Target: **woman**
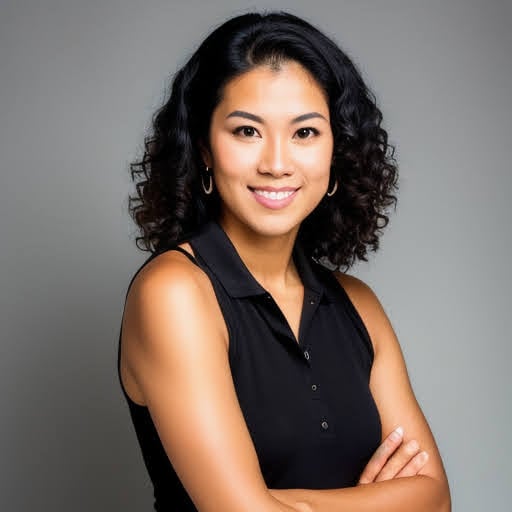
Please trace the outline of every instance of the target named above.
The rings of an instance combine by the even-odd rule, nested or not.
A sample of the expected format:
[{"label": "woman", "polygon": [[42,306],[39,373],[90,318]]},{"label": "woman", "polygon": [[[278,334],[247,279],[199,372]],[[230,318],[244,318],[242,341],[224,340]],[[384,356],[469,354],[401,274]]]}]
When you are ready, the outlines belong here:
[{"label": "woman", "polygon": [[130,282],[120,336],[119,374],[155,494],[155,509],[205,512],[276,511],[450,511],[448,483],[435,442],[412,392],[396,336],[377,298],[365,283],[344,272],[329,270],[319,262],[347,269],[357,259],[366,259],[367,249],[377,250],[380,230],[389,222],[384,210],[394,202],[397,174],[378,107],[351,61],[330,39],[301,19],[285,13],[247,14],[232,19],[213,31],[174,78],[170,98],[157,115],[142,161],[132,165],[139,195],[130,209],[143,234],[138,240],[152,254]]}]

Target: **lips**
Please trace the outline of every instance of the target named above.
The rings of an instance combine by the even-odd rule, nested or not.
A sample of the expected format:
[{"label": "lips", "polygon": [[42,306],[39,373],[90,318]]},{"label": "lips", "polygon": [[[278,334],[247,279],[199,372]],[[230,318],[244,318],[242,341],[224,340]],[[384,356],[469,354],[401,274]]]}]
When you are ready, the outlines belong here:
[{"label": "lips", "polygon": [[278,188],[265,186],[256,188],[249,187],[249,189],[258,203],[270,209],[279,209],[283,208],[292,202],[298,189],[293,187],[284,187]]}]

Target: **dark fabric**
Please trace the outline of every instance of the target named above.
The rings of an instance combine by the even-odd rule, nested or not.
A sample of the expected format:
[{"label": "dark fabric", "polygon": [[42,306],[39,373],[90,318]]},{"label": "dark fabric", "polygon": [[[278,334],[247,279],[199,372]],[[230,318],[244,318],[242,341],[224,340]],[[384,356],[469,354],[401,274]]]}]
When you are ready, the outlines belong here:
[{"label": "dark fabric", "polygon": [[[381,441],[381,427],[379,415],[369,389],[369,379],[373,358],[372,345],[365,327],[348,296],[331,271],[306,257],[297,243],[294,249],[293,258],[304,285],[304,300],[297,342],[284,316],[271,296],[254,278],[245,266],[228,237],[217,223],[212,221],[188,241],[196,254],[195,262],[204,270],[211,280],[229,332],[229,359],[234,383],[240,404],[257,452],[263,476],[269,488],[307,488],[314,489],[337,488],[355,485],[362,470]],[[154,486],[156,510],[188,512],[196,510],[176,475],[163,449],[147,408],[134,404],[123,389],[148,471]],[[140,268],[153,258],[154,253]]]}]

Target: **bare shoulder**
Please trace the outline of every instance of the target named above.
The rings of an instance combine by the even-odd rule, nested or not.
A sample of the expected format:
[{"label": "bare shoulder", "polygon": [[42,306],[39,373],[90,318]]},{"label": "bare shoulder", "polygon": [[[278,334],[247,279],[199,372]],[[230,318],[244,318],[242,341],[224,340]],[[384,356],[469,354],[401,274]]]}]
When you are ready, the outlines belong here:
[{"label": "bare shoulder", "polygon": [[125,308],[124,321],[129,325],[131,320],[143,313],[145,314],[159,310],[163,313],[162,309],[172,306],[171,310],[166,312],[172,314],[182,303],[194,309],[200,306],[201,300],[208,292],[208,280],[205,274],[184,255],[181,252],[170,250],[156,256],[139,271],[132,283],[128,293]]},{"label": "bare shoulder", "polygon": [[[135,322],[144,320],[141,315],[147,316],[148,320],[169,323],[169,317],[179,325],[182,321],[194,320],[194,317],[207,316],[211,327],[224,331],[225,326],[212,284],[205,272],[179,251],[170,250],[158,255],[141,270],[134,280],[127,297],[125,312],[125,317],[131,317]],[[193,256],[193,251],[189,244],[183,244],[180,246]]]},{"label": "bare shoulder", "polygon": [[[181,252],[171,250],[158,255],[143,267],[134,279],[127,295],[122,322],[121,357],[121,377],[127,392],[134,401],[142,405],[146,402],[141,386],[141,363],[148,354],[153,354],[155,360],[168,356],[171,349],[180,354],[187,348],[179,341],[189,338],[200,339],[200,334],[192,331],[193,326],[209,326],[209,340],[217,340],[226,350],[228,346],[228,332],[211,283],[207,275]],[[192,249],[184,243],[183,248],[193,255]],[[146,373],[150,374],[153,370],[148,367]]]},{"label": "bare shoulder", "polygon": [[[170,250],[160,254],[154,258],[142,268],[135,278],[129,291],[128,298],[133,297],[143,292],[163,293],[177,291],[183,291],[188,288],[205,287],[208,280],[205,274],[182,253],[174,250]],[[180,246],[193,256],[193,252],[189,244],[183,244]]]},{"label": "bare shoulder", "polygon": [[375,349],[379,341],[379,334],[388,331],[391,326],[388,318],[379,299],[371,287],[362,280],[352,275],[336,271],[335,270],[334,274],[339,283],[343,287],[360,316],[363,321],[372,341]]},{"label": "bare shoulder", "polygon": [[334,271],[334,275],[335,275],[338,281],[349,295],[352,300],[352,295],[354,298],[358,298],[362,295],[374,293],[373,292],[370,287],[365,282],[358,278],[352,275],[338,271]]}]

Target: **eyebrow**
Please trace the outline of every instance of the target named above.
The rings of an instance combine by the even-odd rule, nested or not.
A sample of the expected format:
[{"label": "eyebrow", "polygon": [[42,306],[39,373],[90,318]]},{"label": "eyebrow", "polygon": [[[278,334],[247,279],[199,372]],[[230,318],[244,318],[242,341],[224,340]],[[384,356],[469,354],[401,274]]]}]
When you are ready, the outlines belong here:
[{"label": "eyebrow", "polygon": [[[260,124],[264,124],[264,120],[258,116],[245,111],[235,110],[229,114],[226,118],[235,117],[240,117],[251,120]],[[303,114],[291,120],[292,124],[299,123],[309,119],[318,118],[324,119],[326,122],[327,120],[324,116],[317,112],[312,112]]]}]

